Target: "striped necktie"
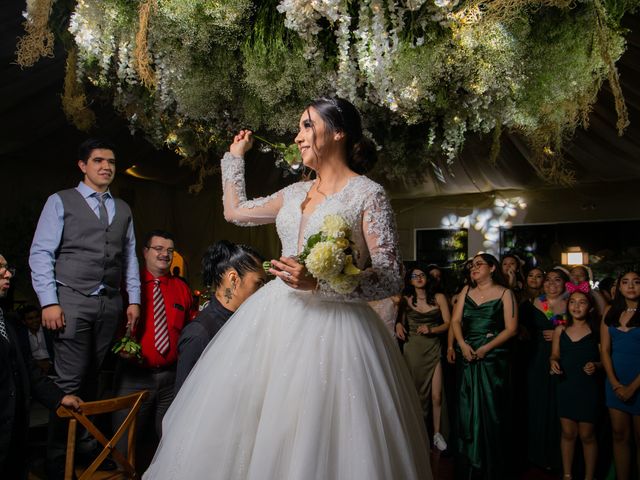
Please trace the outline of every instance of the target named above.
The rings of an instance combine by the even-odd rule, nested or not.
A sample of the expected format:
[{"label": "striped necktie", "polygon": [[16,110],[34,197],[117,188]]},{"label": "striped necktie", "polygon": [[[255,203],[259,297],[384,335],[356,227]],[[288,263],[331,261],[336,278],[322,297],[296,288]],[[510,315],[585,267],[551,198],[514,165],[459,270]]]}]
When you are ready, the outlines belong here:
[{"label": "striped necktie", "polygon": [[0,336],[6,340],[7,341],[9,340],[5,325],[5,323],[2,309],[0,309]]},{"label": "striped necktie", "polygon": [[160,287],[160,280],[155,278],[154,283],[153,297],[154,327],[154,343],[157,351],[163,355],[167,353],[169,349],[169,334],[164,299]]}]

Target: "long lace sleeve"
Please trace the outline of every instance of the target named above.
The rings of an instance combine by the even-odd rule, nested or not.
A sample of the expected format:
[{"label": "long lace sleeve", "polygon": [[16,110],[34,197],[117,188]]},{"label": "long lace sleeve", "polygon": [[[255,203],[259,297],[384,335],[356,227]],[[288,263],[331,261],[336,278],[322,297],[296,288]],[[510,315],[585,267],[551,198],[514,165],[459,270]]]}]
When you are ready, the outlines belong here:
[{"label": "long lace sleeve", "polygon": [[277,192],[267,197],[263,197],[247,201],[246,195],[245,182],[244,159],[226,152],[221,161],[223,196],[224,218],[228,221],[240,226],[252,226],[273,223],[282,205],[283,198],[282,191]]},{"label": "long lace sleeve", "polygon": [[339,297],[349,300],[364,300],[368,301],[385,299],[400,292],[403,286],[402,271],[402,264],[398,246],[398,238],[394,213],[390,203],[382,187],[378,186],[374,192],[367,197],[362,219],[362,230],[371,261],[371,266],[362,271],[358,287],[349,295],[340,295],[336,293],[324,282],[320,282],[319,289],[322,295],[333,297]]}]

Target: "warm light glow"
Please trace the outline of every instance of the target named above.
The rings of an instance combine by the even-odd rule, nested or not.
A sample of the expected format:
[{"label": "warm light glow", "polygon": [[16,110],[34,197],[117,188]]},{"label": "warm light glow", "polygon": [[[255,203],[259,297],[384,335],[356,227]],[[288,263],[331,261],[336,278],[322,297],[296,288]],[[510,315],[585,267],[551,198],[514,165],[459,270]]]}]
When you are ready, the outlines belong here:
[{"label": "warm light glow", "polygon": [[568,258],[568,264],[575,265],[582,264],[582,253],[580,252],[568,252],[567,256]]},{"label": "warm light glow", "polygon": [[589,263],[589,256],[587,252],[583,252],[580,247],[569,247],[566,252],[562,252],[561,257],[561,263],[564,265],[585,265]]},{"label": "warm light glow", "polygon": [[126,169],[124,173],[133,177],[136,178],[144,180],[154,180],[154,178],[152,177],[146,176],[141,174],[136,171],[137,166],[133,164],[130,168]]}]

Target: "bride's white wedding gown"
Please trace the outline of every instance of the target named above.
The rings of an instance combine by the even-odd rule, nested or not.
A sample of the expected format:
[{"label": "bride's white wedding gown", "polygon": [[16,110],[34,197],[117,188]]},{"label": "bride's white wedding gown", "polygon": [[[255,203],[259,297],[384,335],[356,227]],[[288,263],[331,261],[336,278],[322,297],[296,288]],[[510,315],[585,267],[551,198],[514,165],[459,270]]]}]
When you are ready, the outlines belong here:
[{"label": "bride's white wedding gown", "polygon": [[357,265],[363,269],[369,264],[355,293],[339,296],[322,283],[316,292],[294,290],[276,278],[245,301],[204,351],[163,420],[163,438],[144,479],[309,480],[430,480],[429,449],[417,393],[397,346],[366,301],[384,298],[400,291],[402,280],[393,212],[382,187],[363,176],[353,177],[340,192],[330,196],[307,216],[300,209],[312,182],[298,182],[266,198],[246,201],[243,160],[226,153],[222,161],[225,212],[228,220],[244,225],[276,222],[285,257],[296,255],[308,236],[319,231],[326,214],[339,214],[349,222],[358,253]]}]

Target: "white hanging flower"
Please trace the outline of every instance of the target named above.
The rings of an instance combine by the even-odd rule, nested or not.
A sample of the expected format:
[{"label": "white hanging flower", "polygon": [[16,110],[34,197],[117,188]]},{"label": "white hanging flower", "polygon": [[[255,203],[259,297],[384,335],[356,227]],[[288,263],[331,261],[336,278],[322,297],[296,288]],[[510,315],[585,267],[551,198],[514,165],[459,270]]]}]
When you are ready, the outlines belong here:
[{"label": "white hanging flower", "polygon": [[449,229],[453,229],[458,227],[458,216],[454,214],[450,214],[442,218],[441,223],[442,228]]}]

